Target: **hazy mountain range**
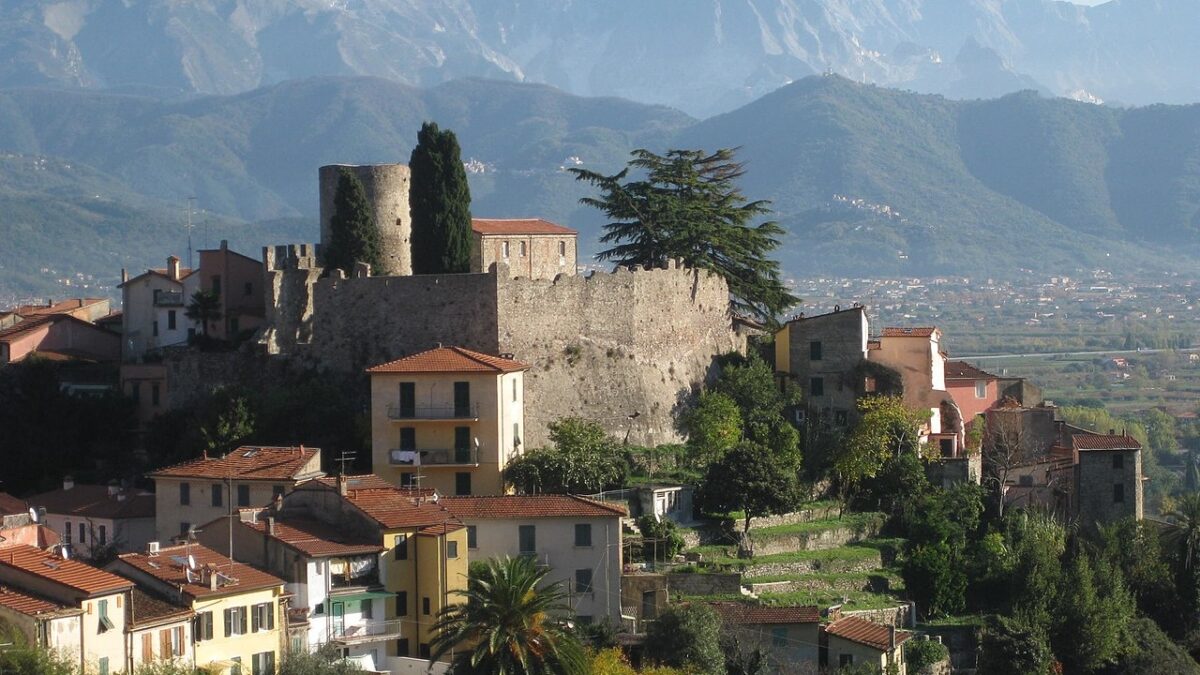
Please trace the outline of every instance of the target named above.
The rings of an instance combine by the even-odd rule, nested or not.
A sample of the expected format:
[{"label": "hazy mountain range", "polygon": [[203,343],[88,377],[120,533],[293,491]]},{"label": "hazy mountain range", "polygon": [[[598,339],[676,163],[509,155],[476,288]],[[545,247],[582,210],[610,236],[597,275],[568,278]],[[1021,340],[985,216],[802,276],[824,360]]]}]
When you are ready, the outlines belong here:
[{"label": "hazy mountain range", "polygon": [[316,240],[316,167],[330,162],[406,162],[421,122],[431,118],[456,131],[472,168],[473,212],[485,216],[542,216],[580,228],[583,252],[594,253],[601,215],[577,204],[587,190],[563,170],[570,165],[615,172],[635,147],[738,147],[749,168],[742,185],[749,197],[770,199],[788,234],[780,256],[787,273],[1010,275],[1023,268],[1051,274],[1101,267],[1119,272],[1180,269],[1193,264],[1200,224],[1200,105],[1117,109],[1023,93],[992,100],[963,102],[857,84],[839,77],[811,77],[729,113],[699,121],[674,110],[611,98],[581,98],[542,85],[467,79],[425,89],[372,78],[325,78],[289,82],[237,95],[169,101],[144,96],[33,88],[0,91],[0,273],[1,292],[45,292],[55,275],[42,268],[116,278],[119,267],[141,268],[187,247],[183,227],[185,198],[196,197],[197,247],[225,238],[253,255],[262,244]]},{"label": "hazy mountain range", "polygon": [[367,75],[421,87],[476,76],[550,84],[571,93],[670,105],[699,116],[728,111],[804,76],[832,72],[856,80],[963,98],[993,97],[1021,89],[1130,104],[1200,101],[1199,3],[1194,0],[1115,0],[1092,8],[1054,0],[568,0],[8,0],[0,5],[0,86],[52,85],[174,94],[233,94],[292,79],[319,76]]}]

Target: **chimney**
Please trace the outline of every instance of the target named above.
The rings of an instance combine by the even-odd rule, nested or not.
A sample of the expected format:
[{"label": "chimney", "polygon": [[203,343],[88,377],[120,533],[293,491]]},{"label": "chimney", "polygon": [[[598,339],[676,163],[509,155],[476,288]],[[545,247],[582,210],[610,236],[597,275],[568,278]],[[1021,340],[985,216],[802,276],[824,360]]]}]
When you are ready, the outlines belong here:
[{"label": "chimney", "polygon": [[210,591],[214,591],[218,590],[218,575],[216,570],[211,570],[209,573],[208,583]]},{"label": "chimney", "polygon": [[888,655],[889,663],[894,658],[893,654],[896,648],[896,629],[894,625],[888,625],[889,649],[889,657]]},{"label": "chimney", "polygon": [[1114,436],[1116,435],[1116,430],[1110,428],[1107,435]]},{"label": "chimney", "polygon": [[66,491],[73,489],[74,485],[74,481],[72,476],[68,475],[63,477],[63,490]]},{"label": "chimney", "polygon": [[220,243],[220,249],[223,251],[228,249],[228,241],[223,239]]},{"label": "chimney", "polygon": [[128,282],[128,272],[126,268],[121,268],[121,284]]},{"label": "chimney", "polygon": [[347,482],[346,478],[344,474],[338,476],[337,481],[338,485],[338,489],[339,495],[343,496],[347,496]]},{"label": "chimney", "polygon": [[172,255],[167,258],[167,275],[171,280],[178,281],[180,278],[180,258]]},{"label": "chimney", "polygon": [[275,535],[275,518],[270,516],[267,519],[267,531],[268,535],[273,536]]}]

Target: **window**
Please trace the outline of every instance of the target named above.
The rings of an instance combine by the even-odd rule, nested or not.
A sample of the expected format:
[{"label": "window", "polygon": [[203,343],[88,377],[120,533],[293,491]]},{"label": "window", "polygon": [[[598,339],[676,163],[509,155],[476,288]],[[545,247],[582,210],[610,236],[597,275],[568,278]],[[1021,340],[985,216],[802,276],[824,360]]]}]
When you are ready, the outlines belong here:
[{"label": "window", "polygon": [[250,506],[250,486],[246,484],[237,485],[237,501],[239,507],[246,507]]},{"label": "window", "polygon": [[1124,456],[1119,454],[1115,454],[1112,458],[1112,468],[1118,470],[1123,469],[1124,460]]},{"label": "window", "polygon": [[854,654],[839,654],[839,667],[853,666],[854,662]]},{"label": "window", "polygon": [[242,675],[241,666],[241,657],[239,656],[237,657],[233,657],[230,659],[233,663],[230,670],[230,675]]},{"label": "window", "polygon": [[105,525],[101,525],[98,527],[99,537],[99,545],[103,546],[107,544],[107,528]]},{"label": "window", "polygon": [[174,627],[171,631],[171,645],[172,649],[171,654],[177,657],[183,655],[184,649],[183,641],[184,639],[184,634],[183,627]]},{"label": "window", "polygon": [[502,257],[506,258],[510,258],[510,243],[506,241],[502,243]]},{"label": "window", "polygon": [[109,675],[109,657],[101,657],[98,661],[98,675]]},{"label": "window", "polygon": [[402,451],[411,452],[416,451],[416,446],[415,435],[416,429],[413,427],[402,427],[400,430],[400,434],[399,449]]},{"label": "window", "polygon": [[472,441],[470,427],[461,426],[463,427],[455,427],[455,438],[454,443],[455,463],[462,464],[472,463],[471,451]]},{"label": "window", "polygon": [[248,297],[253,295],[253,282],[245,282],[243,288],[243,295]]},{"label": "window", "polygon": [[818,341],[810,341],[810,361],[818,361],[822,360],[822,342]]},{"label": "window", "polygon": [[214,275],[212,278],[212,292],[216,294],[220,294],[221,290],[221,279],[220,275]]},{"label": "window", "polygon": [[153,637],[151,633],[147,632],[142,635],[142,660],[145,662],[151,662],[154,658],[153,641]]},{"label": "window", "polygon": [[285,492],[285,485],[272,485],[272,496],[273,500],[276,498],[280,498],[284,496]]},{"label": "window", "polygon": [[782,648],[788,646],[787,627],[777,626],[771,629],[773,647]]},{"label": "window", "polygon": [[[408,612],[407,591],[400,591],[395,594],[396,602],[396,616],[408,616]],[[408,652],[406,648],[404,653]]]},{"label": "window", "polygon": [[810,396],[823,396],[824,392],[824,385],[822,377],[813,377],[810,381]]},{"label": "window", "polygon": [[577,547],[592,547],[592,528],[591,524],[583,524],[575,524],[574,529],[574,545]]},{"label": "window", "polygon": [[455,483],[456,495],[461,496],[467,496],[471,495],[471,474],[468,472],[456,472],[455,477]]},{"label": "window", "polygon": [[454,411],[455,417],[470,417],[470,386],[469,382],[455,382],[453,386],[454,392]]},{"label": "window", "polygon": [[408,534],[400,534],[394,536],[394,560],[408,560]]},{"label": "window", "polygon": [[514,422],[513,427],[513,445],[514,451],[518,450],[521,444],[520,423],[518,422]]},{"label": "window", "polygon": [[219,483],[213,483],[211,489],[211,502],[212,506],[217,507],[223,506],[223,486]]},{"label": "window", "polygon": [[588,569],[580,569],[575,571],[575,591],[582,594],[587,593],[589,594],[593,592],[592,583],[593,572],[589,567]]},{"label": "window", "polygon": [[519,385],[518,380],[514,377],[512,384],[512,398],[513,402],[517,402],[519,398]]},{"label": "window", "polygon": [[592,625],[594,622],[593,616],[589,615],[576,615],[575,620],[578,625]]},{"label": "window", "polygon": [[247,631],[246,621],[248,612],[246,607],[224,609],[224,633],[225,637],[245,634]]},{"label": "window", "polygon": [[425,615],[431,615],[431,602],[429,597],[422,597],[422,613]]},{"label": "window", "polygon": [[955,447],[954,439],[948,438],[943,438],[939,440],[940,453],[942,458],[950,458],[954,456],[954,445]]},{"label": "window", "polygon": [[846,426],[848,423],[848,412],[845,410],[834,410],[834,419],[835,423],[839,426]]},{"label": "window", "polygon": [[160,387],[159,383],[153,383],[151,386],[151,400],[152,406],[157,407],[160,405]]},{"label": "window", "polygon": [[255,604],[252,608],[251,621],[251,632],[257,632],[263,630],[271,630],[275,628],[274,606],[272,602]]},{"label": "window", "polygon": [[362,599],[360,612],[362,617],[366,619],[373,619],[373,602],[371,598]]},{"label": "window", "polygon": [[325,615],[325,602],[318,602],[314,609],[314,615]]},{"label": "window", "polygon": [[70,521],[66,521],[65,524],[63,536],[63,543],[69,546],[72,544],[72,524]]},{"label": "window", "polygon": [[108,615],[108,599],[97,601],[98,625],[98,633],[103,633],[115,627]]},{"label": "window", "polygon": [[519,243],[519,254],[521,257],[525,257],[527,253],[526,246],[526,242],[523,241]]},{"label": "window", "polygon": [[156,337],[159,336],[159,324],[157,320],[152,321],[152,336]]},{"label": "window", "polygon": [[163,659],[168,659],[172,654],[172,639],[171,635],[172,631],[169,629],[163,629],[159,631],[160,655]]},{"label": "window", "polygon": [[430,645],[427,643],[420,643],[419,648],[419,657],[425,659],[430,659]]},{"label": "window", "polygon": [[179,489],[179,503],[182,505],[190,505],[190,484],[185,482],[180,484]]},{"label": "window", "polygon": [[78,541],[80,545],[86,544],[87,540],[87,531],[86,524],[82,522],[78,524]]},{"label": "window", "polygon": [[566,253],[566,242],[561,240],[558,244],[559,253],[560,257],[565,257]]},{"label": "window", "polygon": [[532,554],[536,552],[536,526],[532,525],[521,525],[519,528],[519,551],[521,555]]},{"label": "window", "polygon": [[415,382],[403,382],[399,384],[399,417],[404,418],[410,418],[415,417]]},{"label": "window", "polygon": [[194,640],[198,642],[213,639],[213,613],[209,611],[197,614],[193,620],[193,634]]},{"label": "window", "polygon": [[987,397],[987,380],[979,380],[975,382],[975,397],[978,399],[983,399]]},{"label": "window", "polygon": [[1019,476],[1019,486],[1024,487],[1033,487],[1033,476],[1028,474]]},{"label": "window", "polygon": [[229,332],[234,335],[238,334],[240,331],[239,317],[231,317],[229,320]]},{"label": "window", "polygon": [[1124,503],[1124,484],[1118,483],[1113,485],[1113,503]]},{"label": "window", "polygon": [[447,559],[458,559],[458,542],[454,541],[447,541]]},{"label": "window", "polygon": [[252,675],[275,675],[275,654],[271,651],[259,653],[252,655]]},{"label": "window", "polygon": [[177,323],[176,310],[168,310],[167,318],[168,320],[168,329],[174,331],[177,327]]},{"label": "window", "polygon": [[477,540],[477,531],[476,526],[467,526],[467,541],[469,549],[478,549]]},{"label": "window", "polygon": [[417,483],[415,474],[410,472],[405,472],[400,474],[400,487],[416,487]]},{"label": "window", "polygon": [[131,389],[131,396],[135,405],[140,404],[140,383],[134,382]]},{"label": "window", "polygon": [[403,657],[409,655],[410,651],[410,646],[408,638],[402,638],[397,641],[397,655]]},{"label": "window", "polygon": [[180,536],[185,537],[189,534],[191,527],[191,523],[183,520],[180,524]]}]

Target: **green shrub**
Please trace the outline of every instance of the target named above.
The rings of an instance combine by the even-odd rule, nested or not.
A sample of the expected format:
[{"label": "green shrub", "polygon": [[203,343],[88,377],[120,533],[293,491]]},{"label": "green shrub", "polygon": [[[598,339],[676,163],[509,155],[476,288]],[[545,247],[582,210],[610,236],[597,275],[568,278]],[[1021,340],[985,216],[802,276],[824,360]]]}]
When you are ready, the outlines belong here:
[{"label": "green shrub", "polygon": [[931,640],[910,640],[904,644],[904,653],[908,668],[912,672],[918,671],[948,658],[949,654],[948,650],[942,643]]}]

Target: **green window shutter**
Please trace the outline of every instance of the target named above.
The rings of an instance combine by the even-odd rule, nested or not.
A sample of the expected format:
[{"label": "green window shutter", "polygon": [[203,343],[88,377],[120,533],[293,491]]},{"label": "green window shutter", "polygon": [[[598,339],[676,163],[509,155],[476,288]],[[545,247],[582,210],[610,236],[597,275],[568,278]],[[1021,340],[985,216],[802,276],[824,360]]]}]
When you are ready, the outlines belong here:
[{"label": "green window shutter", "polygon": [[229,638],[232,634],[233,609],[224,609],[224,636]]}]

